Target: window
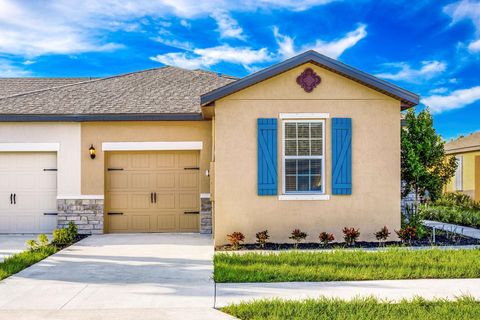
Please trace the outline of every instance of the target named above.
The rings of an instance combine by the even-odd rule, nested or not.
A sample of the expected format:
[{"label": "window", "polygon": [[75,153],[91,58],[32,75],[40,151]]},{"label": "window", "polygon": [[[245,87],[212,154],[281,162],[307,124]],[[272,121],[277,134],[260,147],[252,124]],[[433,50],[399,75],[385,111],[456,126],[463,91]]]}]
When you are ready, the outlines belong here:
[{"label": "window", "polygon": [[458,191],[463,191],[463,156],[456,156],[458,165],[455,174],[455,190]]},{"label": "window", "polygon": [[319,194],[324,193],[324,170],[325,166],[324,157],[324,142],[325,120],[284,120],[283,125],[283,188],[284,194],[309,194],[314,193]]}]

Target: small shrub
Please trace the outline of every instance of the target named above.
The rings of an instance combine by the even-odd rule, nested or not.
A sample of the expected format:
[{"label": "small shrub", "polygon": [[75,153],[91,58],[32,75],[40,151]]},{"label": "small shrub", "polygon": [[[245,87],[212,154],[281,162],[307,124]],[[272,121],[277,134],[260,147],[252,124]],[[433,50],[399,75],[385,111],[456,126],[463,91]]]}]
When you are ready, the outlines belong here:
[{"label": "small shrub", "polygon": [[322,245],[325,246],[326,246],[331,242],[335,240],[334,235],[330,233],[325,232],[321,232],[319,235],[319,239]]},{"label": "small shrub", "polygon": [[296,249],[298,248],[298,244],[302,241],[305,240],[308,235],[304,232],[303,232],[299,229],[294,229],[292,232],[290,237],[288,238],[295,241],[294,246],[295,250]]},{"label": "small shrub", "polygon": [[381,242],[383,242],[387,240],[390,234],[391,234],[386,226],[385,226],[379,230],[379,231],[374,234],[377,240]]},{"label": "small shrub", "polygon": [[48,236],[45,234],[39,234],[37,240],[38,238],[38,242],[39,246],[43,246],[41,247],[48,245],[49,241]]},{"label": "small shrub", "polygon": [[267,242],[270,237],[268,234],[268,230],[266,230],[256,233],[257,243],[261,246],[259,247],[264,248]]},{"label": "small shrub", "polygon": [[57,246],[60,247],[66,246],[70,244],[71,244],[71,242],[67,229],[60,228],[62,229],[55,229],[53,232],[53,239],[52,243]]},{"label": "small shrub", "polygon": [[37,249],[39,246],[39,245],[36,240],[31,239],[26,242],[28,249],[32,251]]},{"label": "small shrub", "polygon": [[407,226],[405,227],[395,231],[398,236],[401,240],[403,243],[407,242],[410,244],[411,244],[411,240],[416,238],[417,236],[417,229],[414,227]]},{"label": "small shrub", "polygon": [[227,235],[228,241],[230,242],[232,249],[237,250],[240,248],[240,243],[244,242],[245,238],[244,234],[240,232],[234,232],[231,234]]},{"label": "small shrub", "polygon": [[344,239],[347,245],[349,246],[353,246],[359,237],[360,235],[359,229],[355,229],[354,227],[348,228],[349,227],[344,227],[344,229],[342,231],[344,235]]},{"label": "small shrub", "polygon": [[78,234],[78,229],[76,224],[72,221],[70,221],[66,229],[67,231],[68,236],[70,240],[70,242],[72,242],[77,238]]}]

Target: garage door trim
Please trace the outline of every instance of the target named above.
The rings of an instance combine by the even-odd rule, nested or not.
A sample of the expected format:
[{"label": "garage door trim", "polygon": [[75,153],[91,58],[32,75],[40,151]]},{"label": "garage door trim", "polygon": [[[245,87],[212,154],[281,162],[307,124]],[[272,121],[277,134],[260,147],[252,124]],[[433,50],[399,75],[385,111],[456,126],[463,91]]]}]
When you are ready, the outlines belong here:
[{"label": "garage door trim", "polygon": [[60,143],[0,143],[0,152],[58,152],[60,149]]}]

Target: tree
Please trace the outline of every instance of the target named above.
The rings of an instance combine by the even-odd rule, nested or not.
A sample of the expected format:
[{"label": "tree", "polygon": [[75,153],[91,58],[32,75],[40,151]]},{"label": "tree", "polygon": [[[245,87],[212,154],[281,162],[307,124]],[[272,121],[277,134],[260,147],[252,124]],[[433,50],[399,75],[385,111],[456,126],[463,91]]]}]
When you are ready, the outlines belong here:
[{"label": "tree", "polygon": [[441,195],[444,185],[454,176],[457,166],[457,161],[455,157],[450,156],[446,156],[444,148],[445,143],[433,128],[433,119],[427,107],[416,115],[414,110],[410,109],[406,114],[405,125],[401,132],[401,171],[403,184],[402,189],[402,197],[414,192],[416,203],[418,203],[418,197],[424,197],[428,196],[432,201],[436,199]]}]

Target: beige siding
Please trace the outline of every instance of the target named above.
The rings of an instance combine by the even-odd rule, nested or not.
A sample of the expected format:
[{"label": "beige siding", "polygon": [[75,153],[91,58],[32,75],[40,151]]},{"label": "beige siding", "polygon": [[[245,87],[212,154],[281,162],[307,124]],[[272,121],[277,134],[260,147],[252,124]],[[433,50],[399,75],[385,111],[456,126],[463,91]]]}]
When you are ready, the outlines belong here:
[{"label": "beige siding", "polygon": [[[226,234],[236,231],[244,232],[247,242],[254,242],[256,232],[268,229],[274,242],[287,242],[291,229],[300,228],[309,234],[309,241],[317,241],[319,231],[333,232],[338,240],[341,236],[341,229],[345,226],[360,227],[361,239],[370,240],[374,238],[373,233],[385,225],[392,231],[400,227],[400,125],[399,119],[400,102],[350,80],[313,65],[309,65],[321,76],[322,82],[311,94],[306,93],[296,84],[295,79],[307,66],[302,66],[229,96],[216,102],[215,119],[215,245],[226,243]],[[348,196],[333,196],[328,201],[281,201],[275,196],[257,196],[257,118],[278,118],[280,113],[329,113],[331,117],[351,117],[353,125],[352,150],[353,194]],[[331,121],[326,119],[326,193],[331,195]],[[279,120],[278,143],[279,195],[282,189],[281,180],[282,165],[281,120]]]}]

